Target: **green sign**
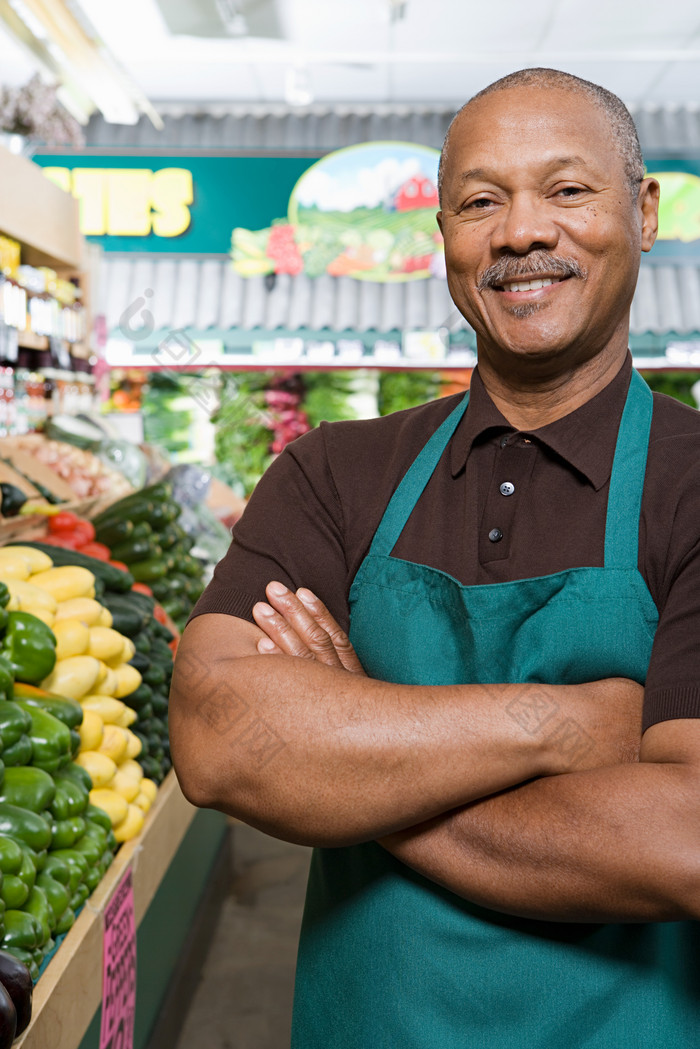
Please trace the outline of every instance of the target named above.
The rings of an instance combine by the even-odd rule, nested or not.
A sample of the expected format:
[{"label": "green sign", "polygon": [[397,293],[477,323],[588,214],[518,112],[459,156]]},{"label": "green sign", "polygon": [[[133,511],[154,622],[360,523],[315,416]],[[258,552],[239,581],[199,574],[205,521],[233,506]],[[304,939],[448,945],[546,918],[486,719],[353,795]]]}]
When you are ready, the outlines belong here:
[{"label": "green sign", "polygon": [[[403,280],[439,271],[443,255],[434,223],[435,204],[430,189],[438,151],[401,143],[370,143],[326,155],[319,163],[308,157],[106,156],[89,153],[37,154],[32,159],[47,170],[47,176],[80,199],[82,232],[109,251],[126,251],[232,255],[239,273],[294,272],[345,274],[371,280]],[[662,159],[650,161],[647,170],[661,182],[660,229],[652,256],[697,258],[700,242],[700,160]]]},{"label": "green sign", "polygon": [[47,170],[46,175],[80,199],[82,232],[109,251],[162,252],[196,254],[226,254],[230,251],[232,229],[241,226],[252,228],[270,225],[276,217],[286,212],[289,196],[303,172],[314,163],[314,158],[135,156],[110,156],[74,153],[66,155],[38,154],[32,159]]}]

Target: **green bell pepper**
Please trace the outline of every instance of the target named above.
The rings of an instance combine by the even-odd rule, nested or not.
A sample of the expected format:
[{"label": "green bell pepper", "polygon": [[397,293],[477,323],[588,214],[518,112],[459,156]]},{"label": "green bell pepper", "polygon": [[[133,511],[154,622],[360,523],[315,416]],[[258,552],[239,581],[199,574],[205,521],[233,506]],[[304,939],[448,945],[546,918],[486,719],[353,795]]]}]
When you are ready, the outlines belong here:
[{"label": "green bell pepper", "polygon": [[16,742],[4,750],[2,756],[3,764],[7,767],[27,766],[31,763],[33,749],[30,737],[23,733]]},{"label": "green bell pepper", "polygon": [[52,850],[73,848],[78,840],[84,835],[86,827],[86,821],[80,816],[75,816],[63,820],[55,821],[52,827]]},{"label": "green bell pepper", "polygon": [[3,877],[2,887],[0,890],[0,897],[4,902],[6,908],[13,909],[20,909],[28,899],[30,891],[30,886],[17,875],[5,874]]},{"label": "green bell pepper", "polygon": [[[76,892],[88,872],[89,864],[86,856],[72,849],[62,849],[51,852],[47,861],[47,869],[50,869],[51,858],[59,859],[67,865],[71,875],[69,885],[72,895]],[[75,904],[71,904],[75,910]]]},{"label": "green bell pepper", "polygon": [[0,801],[0,834],[12,837],[28,846],[36,852],[48,848],[51,840],[51,828],[49,822],[41,816],[26,809]]},{"label": "green bell pepper", "polygon": [[85,814],[89,806],[89,792],[77,783],[67,779],[55,779],[56,792],[54,798],[49,807],[49,811],[55,820],[61,820]]},{"label": "green bell pepper", "polygon": [[36,767],[52,773],[64,765],[71,759],[72,744],[69,728],[47,711],[29,705],[23,700],[15,700],[18,706],[26,710],[30,715],[32,723],[30,735],[32,746],[32,764]]},{"label": "green bell pepper", "polygon": [[[19,707],[16,703],[6,699],[0,699],[0,739],[3,749],[3,761],[5,751],[19,741],[21,737],[31,729],[31,718],[27,712]],[[0,657],[0,693],[2,689],[1,682],[2,678],[2,657]]]},{"label": "green bell pepper", "polygon": [[89,803],[83,814],[89,824],[95,824],[102,828],[107,834],[112,828],[112,824],[109,815],[102,809]]},{"label": "green bell pepper", "polygon": [[66,725],[70,729],[76,729],[82,724],[83,716],[83,710],[80,704],[74,699],[56,694],[23,682],[16,682],[13,687],[12,698],[16,700],[22,700],[27,705],[42,709],[51,714]]},{"label": "green bell pepper", "polygon": [[90,895],[92,890],[88,886],[84,880],[77,888],[72,896],[70,905],[73,910],[76,911],[80,909]]},{"label": "green bell pepper", "polygon": [[93,788],[92,780],[87,770],[73,762],[70,762],[53,774],[56,781],[60,781],[69,780],[81,786],[88,794]]},{"label": "green bell pepper", "polygon": [[43,871],[37,878],[37,886],[42,889],[46,896],[52,916],[51,927],[55,932],[58,923],[70,903],[70,894],[66,886],[52,877],[50,873]]},{"label": "green bell pepper", "polygon": [[[0,698],[4,700],[8,700],[12,698],[12,691],[14,684],[14,675],[13,668],[10,662],[4,655],[0,655]],[[3,608],[0,612],[0,634],[5,629],[9,620],[9,615]]]},{"label": "green bell pepper", "polygon": [[21,612],[9,612],[7,628],[1,647],[2,652],[9,661],[15,678],[20,681],[35,684],[47,677],[53,670],[56,660],[56,638],[51,629],[41,620],[29,613]]},{"label": "green bell pepper", "polygon": [[41,768],[30,767],[12,767],[6,770],[3,784],[0,790],[0,802],[4,802],[24,808],[36,813],[43,813],[49,806],[53,800],[56,792],[56,787],[51,776]]},{"label": "green bell pepper", "polygon": [[35,883],[37,872],[37,856],[32,849],[19,842],[22,852],[22,862],[20,868],[17,872],[17,876],[21,878],[27,885],[30,890]]},{"label": "green bell pepper", "polygon": [[3,949],[21,948],[23,950],[33,951],[39,943],[43,934],[42,926],[31,913],[16,909],[7,909],[4,916],[5,922],[5,934],[3,940]]},{"label": "green bell pepper", "polygon": [[17,841],[7,836],[0,836],[0,870],[4,874],[17,874],[22,866],[23,856],[22,848]]},{"label": "green bell pepper", "polygon": [[101,841],[96,839],[93,835],[84,834],[70,847],[75,851],[85,856],[88,862],[89,867],[92,867],[98,863],[104,849],[106,838]]},{"label": "green bell pepper", "polygon": [[47,857],[45,865],[43,869],[40,873],[50,875],[52,878],[67,887],[71,880],[71,869],[67,862],[57,857],[55,853],[49,853]]},{"label": "green bell pepper", "polygon": [[10,600],[10,594],[8,586],[4,582],[0,582],[0,607],[5,608]]},{"label": "green bell pepper", "polygon": [[36,884],[31,890],[27,900],[21,909],[25,913],[32,915],[40,925],[41,931],[41,936],[37,946],[44,947],[48,942],[51,936],[53,916],[44,890]]},{"label": "green bell pepper", "polygon": [[70,906],[68,906],[59,920],[54,931],[57,937],[68,932],[75,922],[76,917],[75,912]]}]

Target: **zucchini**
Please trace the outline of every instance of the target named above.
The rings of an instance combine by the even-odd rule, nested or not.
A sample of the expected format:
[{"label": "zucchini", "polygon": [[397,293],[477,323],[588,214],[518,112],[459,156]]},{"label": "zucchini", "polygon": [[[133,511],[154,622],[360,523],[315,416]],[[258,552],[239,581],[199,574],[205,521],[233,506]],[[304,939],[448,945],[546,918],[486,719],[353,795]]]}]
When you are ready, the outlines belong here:
[{"label": "zucchini", "polygon": [[117,568],[104,561],[84,555],[79,552],[48,544],[28,540],[24,545],[40,550],[50,556],[54,566],[77,565],[85,568],[93,573],[104,589],[119,592],[127,592],[133,584],[134,580],[130,573]]},{"label": "zucchini", "polygon": [[105,544],[111,549],[113,545],[123,542],[131,536],[134,530],[134,526],[133,522],[127,519],[120,519],[109,525],[95,529],[97,541]]},{"label": "zucchini", "polygon": [[135,652],[133,657],[128,662],[142,675],[151,667],[151,658],[148,656],[138,652]]},{"label": "zucchini", "polygon": [[136,581],[148,584],[163,577],[167,571],[167,565],[161,556],[135,562],[130,567],[131,573]]},{"label": "zucchini", "polygon": [[135,711],[140,712],[145,705],[151,702],[153,694],[152,689],[146,683],[142,683],[137,689],[122,700],[125,704]]},{"label": "zucchini", "polygon": [[124,562],[131,566],[132,563],[149,559],[157,556],[160,549],[151,537],[147,537],[140,539],[135,539],[132,537],[124,542],[114,546],[112,549],[112,555],[115,560]]},{"label": "zucchini", "polygon": [[146,627],[142,611],[130,601],[128,595],[108,593],[103,596],[103,603],[108,609],[112,615],[113,620],[112,625],[113,629],[128,637],[133,637]]}]

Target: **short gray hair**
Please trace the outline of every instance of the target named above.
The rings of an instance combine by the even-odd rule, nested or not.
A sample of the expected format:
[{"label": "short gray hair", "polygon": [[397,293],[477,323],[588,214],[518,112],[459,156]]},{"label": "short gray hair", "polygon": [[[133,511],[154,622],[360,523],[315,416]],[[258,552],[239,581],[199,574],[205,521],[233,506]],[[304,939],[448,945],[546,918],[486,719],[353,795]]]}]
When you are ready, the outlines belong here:
[{"label": "short gray hair", "polygon": [[537,67],[515,71],[492,83],[473,96],[457,113],[449,125],[445,138],[438,168],[438,191],[441,202],[444,176],[449,150],[450,135],[455,124],[471,103],[487,95],[513,87],[526,86],[565,89],[584,94],[605,113],[610,125],[613,139],[623,162],[631,193],[636,196],[639,185],[644,177],[644,164],[636,126],[628,109],[616,95],[602,86],[562,71],[546,68]]}]

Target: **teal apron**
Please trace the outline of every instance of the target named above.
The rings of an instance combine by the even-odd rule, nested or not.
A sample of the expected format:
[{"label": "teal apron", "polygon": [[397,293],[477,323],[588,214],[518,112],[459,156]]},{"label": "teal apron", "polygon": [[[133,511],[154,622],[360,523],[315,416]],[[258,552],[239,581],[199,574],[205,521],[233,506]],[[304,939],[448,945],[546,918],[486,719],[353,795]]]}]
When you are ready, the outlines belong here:
[{"label": "teal apron", "polygon": [[[565,924],[514,918],[471,904],[410,870],[372,842],[352,847],[314,850],[299,952],[292,1045],[297,1049],[656,1049],[700,1047],[700,940],[695,923]],[[638,528],[652,407],[651,392],[634,372],[618,436],[608,498],[604,567],[581,567],[533,579],[466,587],[442,571],[390,557],[390,553],[465,410],[466,397],[425,445],[393,496],[350,590],[351,638],[369,676],[389,681],[422,684],[529,682],[572,684],[618,676],[645,681],[658,614],[638,567]]]}]

